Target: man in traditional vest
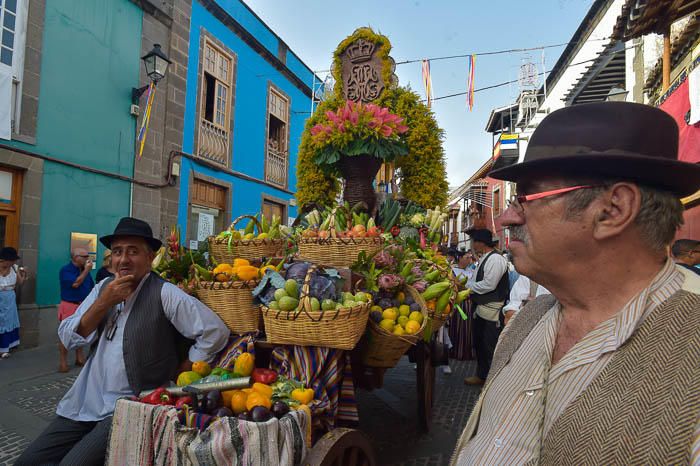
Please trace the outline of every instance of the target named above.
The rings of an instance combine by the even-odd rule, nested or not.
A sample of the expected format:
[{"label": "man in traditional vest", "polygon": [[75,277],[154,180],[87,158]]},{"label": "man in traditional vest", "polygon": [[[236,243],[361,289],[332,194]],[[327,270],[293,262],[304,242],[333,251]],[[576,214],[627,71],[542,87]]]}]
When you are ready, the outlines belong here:
[{"label": "man in traditional vest", "polygon": [[[97,285],[72,316],[61,322],[58,335],[67,348],[93,345],[93,352],[73,385],[58,405],[57,416],[17,461],[17,465],[61,464],[78,465],[103,465],[116,400],[121,397],[138,394],[143,390],[155,388],[173,380],[180,371],[191,370],[192,362],[200,360],[210,361],[226,344],[230,332],[220,318],[200,302],[151,271],[151,263],[162,242],[152,236],[151,227],[142,220],[128,217],[121,219],[113,234],[99,239],[112,253],[112,267],[116,272],[116,278],[108,278]],[[195,341],[186,353],[186,339]]]},{"label": "man in traditional vest", "polygon": [[684,218],[680,199],[700,190],[700,165],[678,161],[679,130],[673,118],[658,108],[626,102],[605,102],[566,107],[547,116],[532,133],[523,162],[490,173],[494,178],[517,182],[517,195],[500,219],[510,230],[510,247],[517,270],[547,288],[552,294],[537,297],[514,316],[501,335],[488,378],[455,450],[451,464],[628,465],[700,464],[700,279],[693,273],[675,265],[666,252]]},{"label": "man in traditional vest", "polygon": [[479,265],[467,284],[471,292],[474,319],[472,328],[477,360],[477,375],[464,378],[464,383],[468,385],[479,385],[483,384],[489,372],[493,355],[502,327],[500,319],[501,310],[509,295],[508,262],[502,254],[494,248],[497,243],[493,238],[492,232],[487,229],[473,229],[466,232],[472,240],[472,248],[480,256]]}]

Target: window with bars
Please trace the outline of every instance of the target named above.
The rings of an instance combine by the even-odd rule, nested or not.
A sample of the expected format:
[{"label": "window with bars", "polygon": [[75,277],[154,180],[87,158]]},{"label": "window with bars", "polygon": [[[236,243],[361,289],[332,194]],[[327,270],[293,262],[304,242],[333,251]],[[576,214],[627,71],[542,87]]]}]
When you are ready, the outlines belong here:
[{"label": "window with bars", "polygon": [[229,153],[230,127],[232,100],[231,91],[232,87],[233,63],[232,57],[217,47],[210,40],[205,40],[203,49],[202,70],[202,76],[200,92],[200,117],[198,147],[198,155],[216,162],[224,166],[229,166]]},{"label": "window with bars", "polygon": [[266,154],[265,171],[266,181],[281,187],[286,187],[287,183],[289,131],[289,100],[270,85],[268,96],[268,120]]},{"label": "window with bars", "polygon": [[12,79],[11,108],[10,117],[13,132],[18,132],[18,125],[20,113],[21,93],[24,62],[24,48],[26,33],[26,21],[28,6],[28,0],[0,0],[0,73],[5,73],[10,75]]}]

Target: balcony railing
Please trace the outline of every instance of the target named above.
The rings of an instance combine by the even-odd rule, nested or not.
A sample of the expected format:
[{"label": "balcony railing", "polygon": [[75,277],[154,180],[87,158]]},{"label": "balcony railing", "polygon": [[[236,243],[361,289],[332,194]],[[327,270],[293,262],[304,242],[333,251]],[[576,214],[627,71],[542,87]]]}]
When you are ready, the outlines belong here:
[{"label": "balcony railing", "polygon": [[200,123],[199,134],[199,140],[198,155],[203,158],[210,160],[223,166],[228,167],[228,143],[229,139],[227,131],[217,126],[203,118]]},{"label": "balcony railing", "polygon": [[265,178],[267,182],[274,184],[283,188],[287,186],[287,155],[285,152],[277,151],[268,146],[265,164]]}]

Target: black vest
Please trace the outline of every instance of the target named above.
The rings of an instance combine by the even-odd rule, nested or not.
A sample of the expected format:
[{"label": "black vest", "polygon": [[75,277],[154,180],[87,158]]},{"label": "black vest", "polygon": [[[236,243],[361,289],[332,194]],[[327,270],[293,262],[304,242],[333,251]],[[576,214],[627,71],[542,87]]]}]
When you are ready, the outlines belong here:
[{"label": "black vest", "polygon": [[[494,302],[505,302],[509,297],[509,282],[507,270],[506,270],[500,279],[497,286],[493,291],[483,294],[479,294],[475,293],[471,294],[471,298],[474,303],[478,305],[482,305]],[[476,274],[476,282],[482,281],[484,277],[484,267],[486,263],[493,254],[497,254],[497,251],[492,251],[486,255],[479,265]]]},{"label": "black vest", "polygon": [[[138,294],[126,322],[123,335],[123,355],[128,381],[136,396],[143,390],[156,388],[175,378],[179,364],[186,356],[187,340],[180,334],[166,316],[162,305],[161,290],[165,281],[152,271],[150,277],[145,281]],[[98,331],[100,336],[111,320],[117,309],[111,308],[99,326]],[[106,285],[112,281],[114,277],[107,278],[99,291],[104,290]],[[99,336],[96,345],[99,347]]]}]

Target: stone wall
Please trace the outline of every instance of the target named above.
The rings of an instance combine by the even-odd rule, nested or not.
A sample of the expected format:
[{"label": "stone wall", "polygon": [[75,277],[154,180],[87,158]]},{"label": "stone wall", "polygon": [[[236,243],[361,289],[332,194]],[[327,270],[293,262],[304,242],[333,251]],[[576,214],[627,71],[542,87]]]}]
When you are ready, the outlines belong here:
[{"label": "stone wall", "polygon": [[[139,3],[144,9],[142,40],[142,55],[148,53],[157,42],[172,62],[164,79],[158,83],[148,134],[143,155],[135,164],[135,179],[159,185],[164,185],[171,165],[171,152],[181,150],[184,121],[187,61],[187,53],[189,45],[189,35],[191,4],[188,0],[169,0],[157,2],[157,6],[143,0]],[[179,186],[179,178],[174,178],[174,185],[155,188],[134,185],[132,203],[132,215],[145,220],[151,224],[155,234],[164,239],[167,235],[169,227],[177,223],[177,217]],[[141,115],[136,123],[140,126],[145,108],[145,93],[140,102]],[[149,81],[142,67],[140,82],[145,86]],[[179,164],[179,158],[175,157],[173,161]]]}]

